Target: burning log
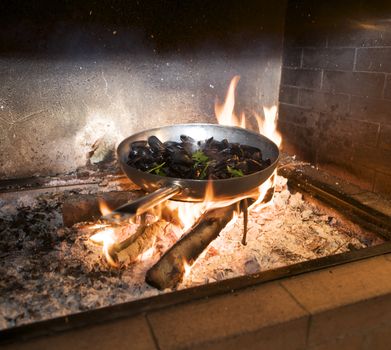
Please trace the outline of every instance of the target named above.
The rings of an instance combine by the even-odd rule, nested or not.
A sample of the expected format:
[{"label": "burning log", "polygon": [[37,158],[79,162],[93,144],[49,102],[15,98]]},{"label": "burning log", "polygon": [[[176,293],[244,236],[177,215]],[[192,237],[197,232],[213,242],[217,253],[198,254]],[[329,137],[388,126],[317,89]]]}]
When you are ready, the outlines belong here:
[{"label": "burning log", "polygon": [[[238,213],[244,209],[241,201],[228,206],[207,211],[201,216],[184,237],[168,250],[162,257],[146,274],[146,282],[152,286],[162,290],[168,288],[173,288],[179,284],[182,280],[185,272],[185,264],[191,265],[213,240],[217,238],[222,229],[231,221],[235,213]],[[248,199],[250,205],[254,200]]]},{"label": "burning log", "polygon": [[144,193],[140,191],[135,191],[131,192],[127,191],[116,191],[114,192],[109,192],[102,194],[99,198],[95,195],[76,195],[68,198],[67,197],[62,206],[62,213],[64,225],[70,227],[77,223],[96,220],[100,218],[102,214],[100,208],[100,202],[102,198],[109,208],[115,208],[125,203],[139,198]]},{"label": "burning log", "polygon": [[103,245],[103,252],[108,263],[113,267],[118,267],[122,264],[128,264],[134,262],[138,257],[149,249],[154,245],[156,238],[160,232],[164,231],[166,227],[169,223],[182,227],[183,224],[179,218],[177,210],[173,210],[167,207],[160,208],[160,207],[151,208],[149,212],[145,213],[137,219],[140,223],[135,232],[127,238],[117,243],[114,231],[117,227],[121,228],[121,224],[116,223],[107,224],[103,224],[103,229],[89,238],[94,242]]},{"label": "burning log", "polygon": [[134,262],[141,254],[145,252],[153,246],[157,235],[162,230],[167,226],[167,222],[164,220],[159,220],[149,225],[143,225],[139,226],[135,234],[121,242],[117,244],[115,244],[109,252],[114,261],[121,263],[126,263],[126,264]]}]

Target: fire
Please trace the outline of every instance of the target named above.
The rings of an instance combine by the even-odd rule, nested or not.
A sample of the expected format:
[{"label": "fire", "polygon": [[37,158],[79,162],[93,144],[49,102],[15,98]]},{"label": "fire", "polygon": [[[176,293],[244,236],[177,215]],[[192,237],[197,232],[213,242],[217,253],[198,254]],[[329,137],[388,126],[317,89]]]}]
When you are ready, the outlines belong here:
[{"label": "fire", "polygon": [[183,262],[184,272],[185,270],[183,277],[185,280],[190,274],[192,266],[185,260]]},{"label": "fire", "polygon": [[[241,76],[234,76],[230,83],[224,103],[220,103],[216,99],[215,106],[215,113],[217,120],[220,125],[233,126],[238,126],[246,129],[246,117],[243,111],[238,119],[234,111],[235,101],[235,91]],[[271,140],[279,147],[282,139],[280,134],[277,130],[277,105],[270,106],[272,107],[263,106],[263,116],[254,111],[259,130],[259,133],[267,137]]]},{"label": "fire", "polygon": [[[218,123],[222,125],[233,126],[238,126],[244,128],[246,127],[246,117],[244,113],[242,113],[240,119],[234,114],[235,98],[235,90],[240,78],[239,76],[234,76],[230,83],[224,103],[222,105],[216,100],[215,107],[215,112]],[[275,143],[279,148],[282,140],[281,134],[277,131],[277,122],[278,116],[277,105],[270,106],[272,107],[263,106],[263,116],[256,112],[254,113],[259,129],[259,133],[267,137]],[[272,203],[272,200],[265,204],[261,204],[269,188],[273,187],[276,171],[275,171],[267,181],[260,185],[258,189],[259,195],[257,201],[249,209],[257,211]]]},{"label": "fire", "polygon": [[275,106],[269,107],[264,106],[263,108],[264,116],[264,120],[260,115],[255,113],[256,118],[258,125],[260,134],[262,134],[267,137],[271,140],[279,147],[280,147],[282,139],[281,134],[277,130],[277,106],[273,105]]},{"label": "fire", "polygon": [[[238,117],[234,114],[235,98],[235,90],[241,76],[234,76],[230,83],[227,93],[225,101],[222,105],[216,98],[215,105],[215,113],[219,124],[229,126],[234,126],[232,125],[240,126],[241,124]],[[242,115],[242,123],[245,123],[244,115]]]},{"label": "fire", "polygon": [[[214,201],[214,196],[213,181],[208,181],[203,202],[199,203],[192,203],[169,201],[163,204],[173,212],[177,212],[181,223],[182,232],[186,232],[204,212],[211,209],[230,205],[243,199],[249,196],[243,193],[243,196],[224,201]],[[230,83],[224,103],[215,102],[215,113],[219,124],[230,126],[235,126],[246,128],[247,122],[245,114],[241,113],[239,118],[234,112],[235,102],[235,91],[240,78],[239,76],[234,76]],[[89,238],[90,240],[103,246],[103,253],[108,263],[114,267],[118,267],[118,262],[113,259],[111,252],[120,244],[114,228],[107,224],[98,224],[90,226],[100,231]],[[269,138],[280,147],[281,141],[281,136],[277,131],[277,106],[266,107],[265,105],[261,114],[254,113],[259,128],[259,132]],[[266,204],[262,202],[269,189],[273,187],[274,183],[275,173],[258,188],[258,198],[254,204],[252,204],[249,210],[259,211],[267,205],[270,205],[271,201]],[[138,257],[138,262],[144,262],[150,259],[156,251],[154,245]],[[149,210],[149,214],[157,218],[161,217],[165,218],[161,206],[158,206]],[[106,215],[112,212],[112,211],[104,200],[100,200],[99,204],[102,215]],[[187,261],[183,261],[185,273],[185,278],[189,275],[192,267]],[[240,214],[235,213],[233,218],[226,227],[234,224]]]},{"label": "fire", "polygon": [[90,237],[90,240],[94,242],[95,243],[103,245],[102,249],[105,257],[110,266],[117,267],[118,267],[118,263],[113,259],[111,254],[110,253],[111,248],[114,246],[117,241],[115,233],[113,228],[107,227],[109,228],[105,228],[97,233]]},{"label": "fire", "polygon": [[100,198],[99,201],[99,207],[100,211],[103,216],[110,214],[112,211],[104,200],[105,199]]}]

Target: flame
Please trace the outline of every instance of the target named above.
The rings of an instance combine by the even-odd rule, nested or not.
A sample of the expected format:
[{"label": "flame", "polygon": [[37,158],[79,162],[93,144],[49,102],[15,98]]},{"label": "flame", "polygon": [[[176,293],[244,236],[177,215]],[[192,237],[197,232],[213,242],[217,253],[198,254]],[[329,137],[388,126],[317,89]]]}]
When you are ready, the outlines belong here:
[{"label": "flame", "polygon": [[94,242],[95,243],[103,245],[102,249],[105,257],[110,266],[117,267],[118,267],[118,263],[113,259],[110,253],[110,249],[114,246],[117,240],[116,239],[115,233],[113,228],[105,228],[97,233],[90,237],[90,240]]},{"label": "flame", "polygon": [[234,114],[235,98],[235,90],[241,76],[234,76],[230,83],[224,103],[222,105],[216,98],[215,105],[215,113],[219,124],[228,126],[239,125],[241,124],[238,117]]},{"label": "flame", "polygon": [[245,129],[246,127],[246,119],[244,111],[243,113],[242,111],[240,119],[240,123],[239,125],[240,127]]},{"label": "flame", "polygon": [[[167,201],[164,205],[168,206],[172,211],[177,210],[180,220],[183,224],[183,232],[187,231],[206,210],[230,205],[250,196],[246,193],[239,197],[223,201],[214,201],[214,195],[213,182],[209,181],[207,184],[203,203],[198,203]],[[215,102],[215,112],[219,124],[230,126],[238,126],[246,129],[247,122],[245,114],[241,112],[240,117],[236,116],[234,112],[235,102],[235,90],[240,78],[239,76],[234,76],[230,83],[224,103]],[[259,128],[259,132],[269,138],[280,147],[281,141],[281,136],[277,131],[277,106],[267,107],[263,106],[263,116],[254,112]],[[101,231],[90,237],[91,241],[103,245],[103,252],[106,259],[111,266],[118,267],[118,262],[114,260],[110,253],[118,242],[114,229],[106,224],[97,224],[90,227]],[[250,210],[258,211],[271,204],[272,200],[267,203],[262,202],[269,189],[274,186],[275,177],[275,173],[258,188],[258,197],[255,203],[250,206]],[[155,244],[152,247],[139,256],[138,260],[143,262],[150,259],[155,254]],[[102,215],[107,215],[112,211],[104,200],[100,199],[99,204]],[[162,216],[162,207],[158,206],[149,212],[157,219]],[[184,271],[185,269],[184,278],[188,277],[192,267],[187,261],[183,261]],[[228,227],[234,224],[239,215],[238,213],[234,213],[233,218],[227,226]]]},{"label": "flame", "polygon": [[269,201],[266,203],[262,203],[267,193],[270,188],[274,187],[275,179],[274,173],[275,175],[276,171],[275,171],[272,175],[272,176],[268,178],[265,182],[258,187],[258,190],[259,194],[257,199],[249,208],[249,210],[256,212],[258,212],[265,208],[265,207],[270,206],[273,202],[273,198]]},{"label": "flame", "polygon": [[214,191],[212,181],[208,181],[205,193],[203,202],[198,203],[184,202],[168,201],[165,205],[169,206],[171,210],[178,210],[178,215],[183,225],[183,232],[186,232],[205,211],[214,207],[216,202],[213,202],[214,198]]},{"label": "flame", "polygon": [[[235,98],[235,90],[240,78],[239,76],[234,76],[230,83],[224,104],[220,104],[216,100],[215,107],[215,112],[218,123],[222,125],[233,126],[238,126],[246,129],[246,117],[244,113],[241,113],[240,119],[234,114]],[[277,105],[270,106],[272,107],[263,106],[263,116],[255,112],[254,111],[260,134],[264,135],[274,142],[279,148],[282,140],[281,134],[277,130],[277,120],[278,118]],[[267,181],[260,185],[258,189],[259,195],[255,203],[249,209],[257,211],[272,203],[261,203],[265,197],[268,189],[274,186],[274,182],[276,170]]]},{"label": "flame", "polygon": [[94,225],[82,226],[82,228],[85,228],[91,230],[95,230],[103,228],[109,227],[109,224],[92,224]]},{"label": "flame", "polygon": [[112,211],[109,207],[105,200],[103,198],[99,198],[99,207],[100,211],[103,216],[110,214]]},{"label": "flame", "polygon": [[182,223],[182,231],[185,232],[191,227],[199,216],[203,213],[205,205],[202,203],[180,202],[171,201],[167,201],[165,204],[173,211],[177,210],[179,218]]},{"label": "flame", "polygon": [[[110,266],[115,267],[119,266],[117,262],[113,258],[110,252],[114,246],[118,241],[113,227],[108,224],[96,224],[89,226],[89,229],[100,230],[89,238],[94,243],[102,245],[102,250],[105,257]],[[103,198],[99,198],[99,208],[102,215],[106,215],[112,212]]]},{"label": "flame", "polygon": [[183,278],[184,279],[186,279],[190,274],[192,266],[185,260],[183,260],[184,273]]},{"label": "flame", "polygon": [[213,183],[212,181],[208,181],[205,192],[204,199],[205,210],[210,209],[214,204],[214,192]]},{"label": "flame", "polygon": [[259,114],[255,113],[256,118],[258,125],[260,134],[262,134],[267,137],[271,140],[279,147],[280,147],[282,139],[281,134],[277,130],[277,106],[275,105],[271,107],[264,106],[263,109],[264,115],[263,119]]}]

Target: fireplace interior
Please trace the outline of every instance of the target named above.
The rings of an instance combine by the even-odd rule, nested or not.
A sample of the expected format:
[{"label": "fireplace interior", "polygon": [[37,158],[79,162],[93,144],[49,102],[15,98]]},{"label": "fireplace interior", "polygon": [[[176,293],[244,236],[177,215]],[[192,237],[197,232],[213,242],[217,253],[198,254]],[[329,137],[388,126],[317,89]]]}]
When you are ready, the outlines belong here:
[{"label": "fireplace interior", "polygon": [[[387,334],[391,328],[391,204],[391,5],[381,1],[314,2],[308,0],[228,2],[131,1],[31,2],[6,0],[1,6],[0,57],[0,253],[0,344],[8,349],[95,348],[109,347],[151,349],[235,348],[300,349],[389,349],[391,342]],[[202,200],[148,199],[145,182],[137,185],[121,169],[116,147],[128,136],[150,129],[189,123],[220,124],[228,130],[248,129],[248,140],[265,135],[280,153],[274,157],[267,149],[260,149],[271,176],[246,191],[224,199],[211,173],[215,165],[200,149],[190,151],[190,167],[201,169],[196,176],[207,177]],[[225,188],[228,193],[249,177],[224,158],[224,168],[231,177]],[[214,146],[220,152],[243,152],[243,145],[233,146],[215,137]],[[166,161],[147,171],[168,180]],[[166,142],[186,140],[174,134],[170,139],[159,128],[156,135]],[[206,144],[204,132],[185,135]],[[228,143],[235,133],[227,133]]]}]

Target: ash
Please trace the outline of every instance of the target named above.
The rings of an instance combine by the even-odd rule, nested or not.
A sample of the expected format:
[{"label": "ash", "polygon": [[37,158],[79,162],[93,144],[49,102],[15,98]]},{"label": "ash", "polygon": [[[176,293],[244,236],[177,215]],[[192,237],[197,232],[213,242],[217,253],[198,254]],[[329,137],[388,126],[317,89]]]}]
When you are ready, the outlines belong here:
[{"label": "ash", "polygon": [[[43,194],[34,200],[34,204],[19,201],[14,207],[3,202],[0,214],[0,312],[0,330],[19,325],[148,297],[163,293],[147,285],[144,281],[146,272],[161,256],[165,251],[179,239],[182,233],[178,227],[167,222],[157,236],[153,250],[148,250],[134,262],[117,269],[108,266],[102,254],[102,249],[88,239],[94,232],[92,225],[77,225],[71,228],[63,228],[61,212],[62,194]],[[381,239],[343,220],[338,214],[304,200],[300,193],[293,194],[287,190],[285,178],[277,177],[276,191],[273,203],[259,210],[250,212],[246,247],[240,243],[243,229],[241,216],[233,223],[228,225],[194,264],[189,274],[178,288],[181,289],[243,275],[255,273],[287,265],[382,243]],[[123,227],[122,235],[131,229]]]}]

